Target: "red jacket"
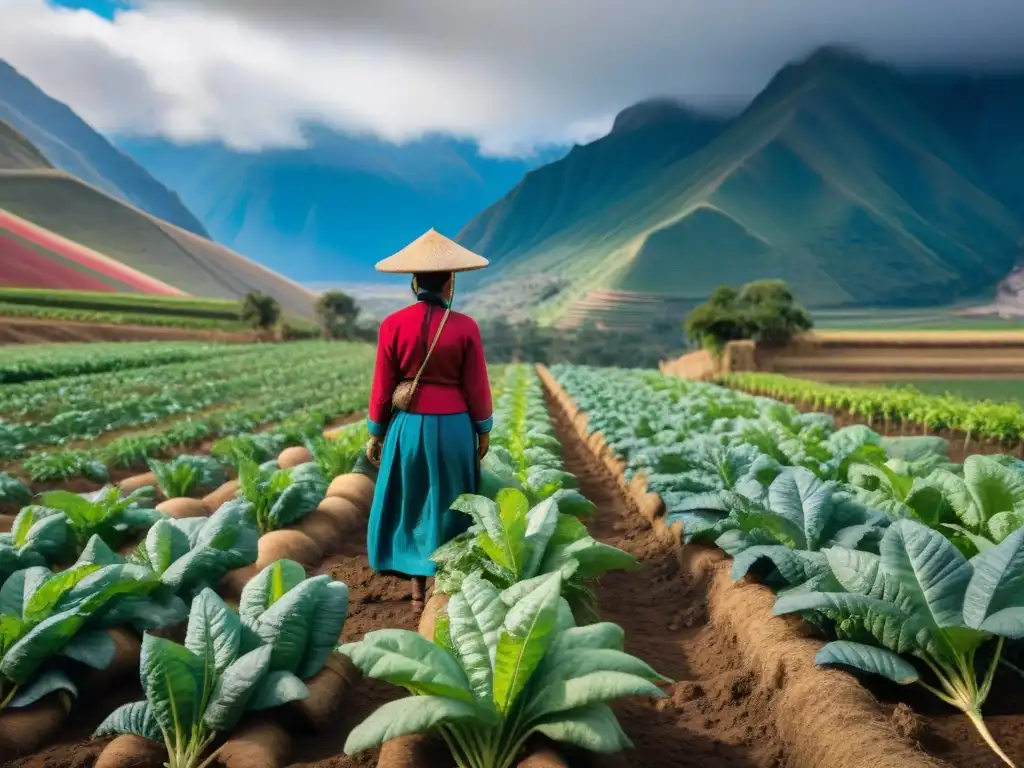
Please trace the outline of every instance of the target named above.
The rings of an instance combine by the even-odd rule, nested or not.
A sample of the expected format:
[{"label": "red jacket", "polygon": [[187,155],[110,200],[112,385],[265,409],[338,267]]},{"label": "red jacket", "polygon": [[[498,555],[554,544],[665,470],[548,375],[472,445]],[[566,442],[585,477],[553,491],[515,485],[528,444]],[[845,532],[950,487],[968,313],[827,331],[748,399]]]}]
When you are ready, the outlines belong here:
[{"label": "red jacket", "polygon": [[[481,337],[477,323],[467,315],[452,311],[419,383],[410,408],[411,413],[427,415],[448,415],[468,412],[479,434],[490,432],[492,424],[492,400]],[[392,395],[399,382],[415,378],[444,314],[444,307],[422,295],[416,304],[389,315],[380,326],[374,379],[369,404],[368,425],[371,436],[384,437],[392,413]],[[429,314],[429,330],[425,323]]]}]

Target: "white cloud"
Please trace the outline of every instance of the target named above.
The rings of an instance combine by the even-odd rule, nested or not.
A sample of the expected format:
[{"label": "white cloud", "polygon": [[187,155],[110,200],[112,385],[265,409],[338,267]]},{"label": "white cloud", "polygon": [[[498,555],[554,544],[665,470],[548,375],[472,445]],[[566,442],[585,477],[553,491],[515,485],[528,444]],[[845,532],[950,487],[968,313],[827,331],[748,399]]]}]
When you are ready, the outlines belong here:
[{"label": "white cloud", "polygon": [[1024,4],[1019,0],[749,0],[517,0],[151,0],[149,5],[119,13],[112,22],[86,12],[56,8],[41,0],[0,0],[0,55],[101,130],[163,136],[179,141],[220,139],[238,148],[299,145],[304,121],[319,121],[343,131],[371,133],[398,142],[431,132],[445,132],[475,139],[490,153],[522,152],[539,143],[589,140],[605,131],[617,110],[649,95],[678,95],[701,107],[740,103],[754,94],[783,62],[825,42],[848,42],[896,63],[999,61],[1018,53],[1024,34]]}]

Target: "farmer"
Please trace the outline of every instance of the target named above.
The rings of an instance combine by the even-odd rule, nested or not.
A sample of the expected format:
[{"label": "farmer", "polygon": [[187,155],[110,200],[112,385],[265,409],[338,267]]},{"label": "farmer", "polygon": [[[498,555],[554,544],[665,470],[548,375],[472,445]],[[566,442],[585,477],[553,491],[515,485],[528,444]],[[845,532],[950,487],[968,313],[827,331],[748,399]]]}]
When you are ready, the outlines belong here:
[{"label": "farmer", "polygon": [[388,316],[380,326],[375,373],[369,404],[367,457],[379,470],[368,526],[367,541],[369,564],[376,571],[411,577],[413,610],[420,614],[425,606],[426,577],[434,575],[437,566],[428,559],[436,548],[469,527],[470,517],[449,508],[461,494],[476,492],[480,460],[487,454],[492,423],[492,400],[479,328],[471,317],[451,310],[456,272],[482,269],[489,262],[431,229],[398,253],[376,264],[378,272],[412,274],[412,288],[417,303]]}]

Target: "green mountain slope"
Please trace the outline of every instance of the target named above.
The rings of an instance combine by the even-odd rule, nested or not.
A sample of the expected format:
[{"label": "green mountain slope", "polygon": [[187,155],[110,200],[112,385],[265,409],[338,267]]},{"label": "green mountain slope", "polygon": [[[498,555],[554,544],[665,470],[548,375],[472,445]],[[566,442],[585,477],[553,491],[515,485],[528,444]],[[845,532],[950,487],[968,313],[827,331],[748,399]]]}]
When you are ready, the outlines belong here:
[{"label": "green mountain slope", "polygon": [[[480,274],[473,297],[476,311],[491,309],[503,283],[519,282],[518,300],[532,303],[543,319],[569,324],[590,318],[640,325],[672,308],[676,314],[704,298],[716,285],[767,277],[785,278],[808,306],[933,305],[989,291],[1012,269],[1022,228],[1018,217],[998,198],[985,168],[907,89],[902,75],[830,49],[782,70],[742,114],[703,143],[663,131],[659,147],[653,137],[643,148],[649,158],[680,156],[660,165],[658,159],[632,173],[637,182],[597,187],[608,192],[593,194],[590,168],[553,164],[532,173],[545,184],[527,178],[506,198],[482,213],[460,233],[459,242],[493,259],[495,267]],[[618,168],[612,132],[589,153]],[[562,198],[578,195],[592,202],[586,206],[566,204]],[[539,226],[537,210],[549,211]]]},{"label": "green mountain slope", "polygon": [[118,198],[155,216],[206,237],[207,232],[197,218],[188,210],[175,193],[159,182],[139,164],[115,147],[66,105],[52,98],[2,59],[0,59],[0,119],[7,122],[23,135],[55,166]]},{"label": "green mountain slope", "polygon": [[38,149],[7,122],[0,120],[0,170],[11,170],[44,169],[52,167],[44,156]]},{"label": "green mountain slope", "polygon": [[[218,244],[136,209],[61,171],[52,169],[6,170],[0,166],[0,209],[102,254],[194,296],[237,300],[250,291],[261,291],[275,296],[288,314],[312,318],[314,294],[296,283]],[[22,144],[7,140],[0,132],[0,160]],[[42,272],[33,283],[12,283],[34,287],[67,287],[50,283]]]}]

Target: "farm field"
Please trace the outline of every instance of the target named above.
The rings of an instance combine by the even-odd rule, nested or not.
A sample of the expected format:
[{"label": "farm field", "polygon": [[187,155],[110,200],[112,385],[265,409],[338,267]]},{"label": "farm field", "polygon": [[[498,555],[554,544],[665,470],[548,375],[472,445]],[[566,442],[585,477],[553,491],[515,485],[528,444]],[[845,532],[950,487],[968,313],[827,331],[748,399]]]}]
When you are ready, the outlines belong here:
[{"label": "farm field", "polygon": [[365,407],[374,351],[366,345],[312,341],[287,344],[220,345],[192,343],[166,344],[55,345],[12,347],[0,351],[0,382],[13,382],[0,388],[0,466],[37,483],[82,477],[103,479],[111,469],[127,470],[150,458],[200,445],[216,438],[273,424],[295,422],[296,429],[318,427]]},{"label": "farm field", "polygon": [[[337,418],[303,404],[264,426],[234,423],[215,440],[164,445],[150,467],[139,455],[106,478],[1,483],[11,532],[0,537],[0,629],[18,633],[0,655],[0,762],[17,768],[156,767],[170,755],[174,768],[196,768],[209,757],[229,768],[257,765],[350,768],[369,766],[642,766],[986,768],[1002,764],[980,729],[1012,760],[1024,759],[1020,722],[1015,583],[1024,551],[1020,461],[976,455],[957,465],[940,437],[893,438],[731,389],[641,371],[512,365],[491,367],[496,420],[477,495],[460,498],[451,514],[465,514],[474,525],[437,551],[433,594],[420,621],[411,613],[407,583],[368,568],[365,533],[375,471],[362,458],[366,429]],[[364,408],[372,357],[370,347],[311,341],[288,345],[177,345],[164,353],[107,349],[90,358],[21,356],[18,383],[0,384],[1,411],[25,423],[54,424],[54,392],[104,408],[163,393],[159,381],[174,380],[179,391],[212,379],[208,361],[237,372],[248,357],[293,372],[289,391],[298,394],[313,380],[329,382],[338,415]],[[245,386],[269,386],[279,399],[289,387],[269,374]],[[91,491],[113,481],[121,490],[83,497],[61,490]],[[103,371],[116,353],[137,367]],[[284,357],[300,346],[312,370]]]},{"label": "farm field", "polygon": [[905,382],[860,382],[864,386],[882,386],[890,388],[912,388],[929,395],[950,395],[969,400],[985,400],[1019,402],[1024,404],[1024,380],[953,379],[949,380],[936,380],[923,379]]},{"label": "farm field", "polygon": [[[8,318],[28,319],[61,323],[145,326],[159,328],[177,328],[250,334],[252,329],[240,320],[241,302],[234,300],[201,298],[140,293],[116,293],[100,291],[0,287],[0,322]],[[309,320],[287,315],[282,319],[295,329],[306,333],[317,332],[317,327]]]}]

